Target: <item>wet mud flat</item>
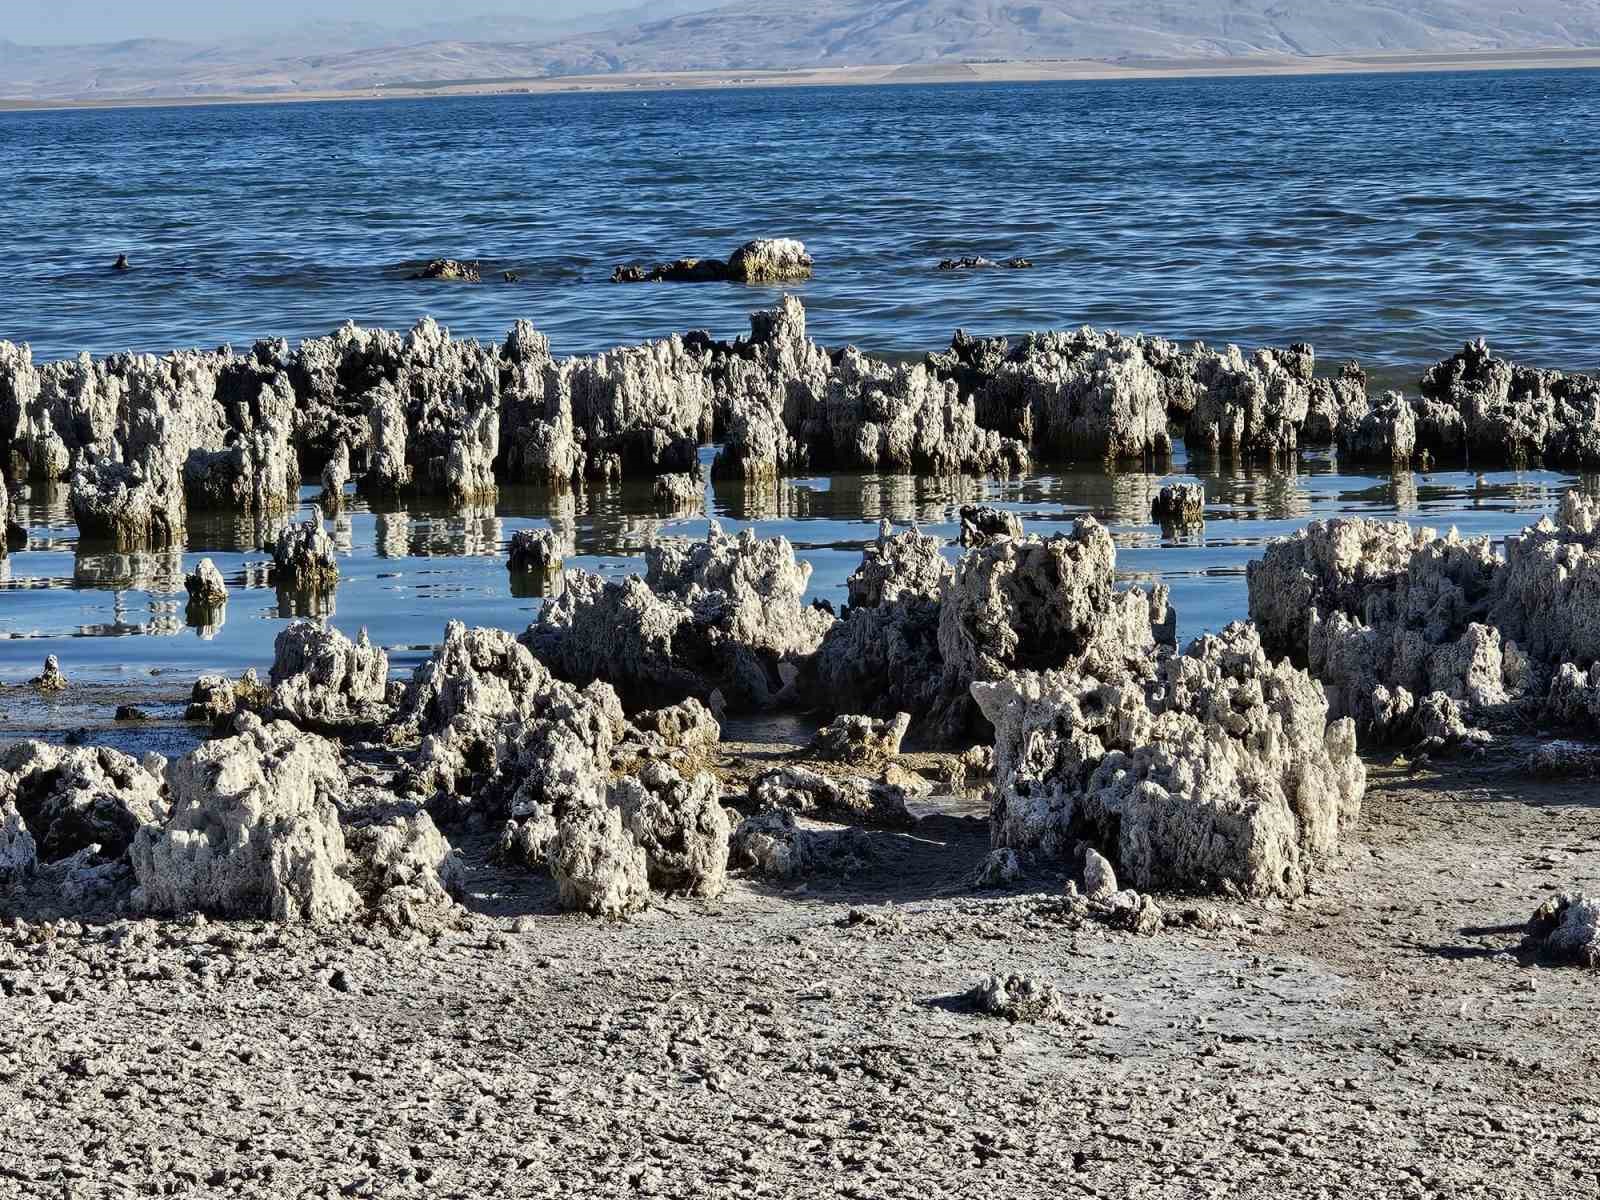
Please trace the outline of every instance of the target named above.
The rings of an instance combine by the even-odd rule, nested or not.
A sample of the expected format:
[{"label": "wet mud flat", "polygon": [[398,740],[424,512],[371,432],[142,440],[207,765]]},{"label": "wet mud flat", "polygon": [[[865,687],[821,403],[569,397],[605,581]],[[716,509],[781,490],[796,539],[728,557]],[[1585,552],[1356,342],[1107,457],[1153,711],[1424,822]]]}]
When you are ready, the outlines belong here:
[{"label": "wet mud flat", "polygon": [[[4,1190],[19,1196],[596,1194],[959,1195],[1000,1187],[1009,1194],[1546,1196],[1591,1194],[1599,1171],[1592,976],[1539,967],[1518,953],[1522,922],[1549,887],[1599,883],[1600,825],[1588,785],[1535,783],[1497,763],[1439,769],[1375,766],[1361,838],[1296,902],[1205,901],[1205,917],[1142,935],[1072,916],[1060,877],[976,892],[970,882],[989,850],[983,821],[933,812],[906,831],[873,833],[882,859],[851,877],[783,887],[741,877],[716,901],[663,900],[626,924],[557,912],[550,881],[488,863],[489,837],[465,840],[467,915],[451,930],[399,940],[357,930],[209,920],[10,921],[0,935],[0,1094],[8,1115]],[[966,993],[988,972],[1047,980],[1065,1001],[1056,1019],[1013,1023],[974,1010]],[[1175,917],[1194,901],[1158,897]]]}]

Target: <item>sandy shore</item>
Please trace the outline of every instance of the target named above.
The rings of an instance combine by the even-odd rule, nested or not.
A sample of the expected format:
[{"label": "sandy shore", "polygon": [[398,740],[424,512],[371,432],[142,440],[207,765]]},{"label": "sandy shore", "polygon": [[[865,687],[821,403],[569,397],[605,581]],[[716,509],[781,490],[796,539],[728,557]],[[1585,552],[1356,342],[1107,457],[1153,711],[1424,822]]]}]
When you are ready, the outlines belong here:
[{"label": "sandy shore", "polygon": [[876,86],[945,83],[1034,82],[1254,76],[1286,76],[1600,68],[1600,47],[1593,48],[1499,52],[1291,57],[1251,57],[1192,60],[1143,60],[1137,63],[1067,60],[877,66],[811,70],[715,71],[564,76],[559,78],[522,78],[394,85],[347,91],[276,92],[268,94],[61,100],[0,100],[0,111],[179,106],[423,98],[427,97],[723,89],[779,87]]}]

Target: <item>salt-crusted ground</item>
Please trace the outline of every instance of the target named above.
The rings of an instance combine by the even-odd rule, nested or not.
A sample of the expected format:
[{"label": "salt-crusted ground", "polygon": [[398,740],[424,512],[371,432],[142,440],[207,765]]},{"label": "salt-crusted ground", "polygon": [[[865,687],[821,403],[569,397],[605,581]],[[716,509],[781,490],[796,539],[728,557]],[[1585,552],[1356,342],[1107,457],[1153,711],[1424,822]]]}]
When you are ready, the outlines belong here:
[{"label": "salt-crusted ground", "polygon": [[[1140,936],[1071,918],[1058,877],[982,892],[970,884],[989,847],[980,801],[949,797],[907,833],[871,833],[882,858],[849,880],[813,879],[791,890],[742,879],[715,902],[663,900],[627,924],[559,913],[548,877],[487,866],[491,835],[454,837],[469,857],[469,921],[435,940],[397,941],[373,932],[192,919],[88,924],[14,921],[0,933],[0,1194],[34,1197],[395,1195],[930,1196],[1573,1196],[1600,1192],[1600,1098],[1596,976],[1518,958],[1522,923],[1551,891],[1600,885],[1600,812],[1591,783],[1530,783],[1508,744],[1474,767],[1375,768],[1359,830],[1297,903],[1201,903],[1201,925]],[[1056,985],[1067,1003],[1062,1020],[1014,1024],[974,1011],[964,994],[989,973],[1027,975]],[[737,760],[782,749],[724,743],[724,775],[738,777]],[[1161,898],[1170,915],[1196,902]]]}]

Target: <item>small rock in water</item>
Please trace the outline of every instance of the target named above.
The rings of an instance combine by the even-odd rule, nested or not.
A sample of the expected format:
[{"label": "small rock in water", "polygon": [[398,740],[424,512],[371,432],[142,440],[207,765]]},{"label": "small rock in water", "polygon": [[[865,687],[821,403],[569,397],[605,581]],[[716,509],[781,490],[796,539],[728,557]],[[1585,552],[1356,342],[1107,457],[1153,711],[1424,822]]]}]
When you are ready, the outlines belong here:
[{"label": "small rock in water", "polygon": [[546,572],[559,570],[562,565],[562,558],[554,531],[550,529],[518,530],[513,534],[508,551],[508,569],[514,572]]},{"label": "small rock in water", "polygon": [[211,559],[203,558],[185,580],[185,587],[192,601],[207,607],[213,607],[225,603],[228,597],[227,587],[220,572]]},{"label": "small rock in water", "polygon": [[447,259],[431,260],[416,274],[412,276],[412,280],[439,280],[477,283],[481,281],[478,263]]},{"label": "small rock in water", "polygon": [[113,265],[113,270],[121,272],[131,270],[131,265],[126,254],[119,254],[116,259]]},{"label": "small rock in water", "polygon": [[30,680],[31,685],[44,692],[60,692],[67,688],[68,682],[60,666],[57,656],[49,654],[45,661],[42,674]]},{"label": "small rock in water", "polygon": [[1152,515],[1157,522],[1171,526],[1193,526],[1204,524],[1205,494],[1203,484],[1171,484],[1162,487],[1152,505]]},{"label": "small rock in water", "polygon": [[143,722],[151,719],[149,714],[144,710],[133,705],[120,705],[115,711],[115,721]]},{"label": "small rock in water", "polygon": [[1022,257],[1014,257],[998,262],[979,256],[965,256],[958,258],[942,260],[938,265],[938,270],[948,272],[967,270],[995,269],[1003,267],[1007,269],[1030,269],[1033,265],[1031,261]]}]

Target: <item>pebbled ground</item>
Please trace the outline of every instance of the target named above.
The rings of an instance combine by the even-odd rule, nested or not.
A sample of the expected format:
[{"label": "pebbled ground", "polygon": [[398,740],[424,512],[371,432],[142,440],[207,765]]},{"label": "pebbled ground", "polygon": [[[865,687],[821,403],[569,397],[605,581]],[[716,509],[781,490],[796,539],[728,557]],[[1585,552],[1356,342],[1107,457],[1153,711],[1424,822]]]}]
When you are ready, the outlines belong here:
[{"label": "pebbled ground", "polygon": [[[487,865],[488,834],[462,838],[473,880],[461,926],[432,939],[203,921],[9,922],[0,931],[0,1196],[683,1196],[1544,1197],[1600,1195],[1600,990],[1593,975],[1520,959],[1520,925],[1551,890],[1600,884],[1600,803],[1591,783],[1530,783],[1508,755],[1440,773],[1376,768],[1358,838],[1301,903],[1206,905],[1207,925],[1138,936],[1072,915],[1059,878],[1037,877],[1006,891],[974,892],[969,881],[988,848],[984,822],[949,804],[906,833],[873,834],[882,856],[865,874],[782,889],[743,879],[715,903],[665,901],[626,925],[555,913],[550,883]],[[1063,1020],[1016,1025],[976,1012],[964,994],[991,971],[1052,982],[1067,1002]],[[1170,914],[1194,902],[1161,897]]]}]

